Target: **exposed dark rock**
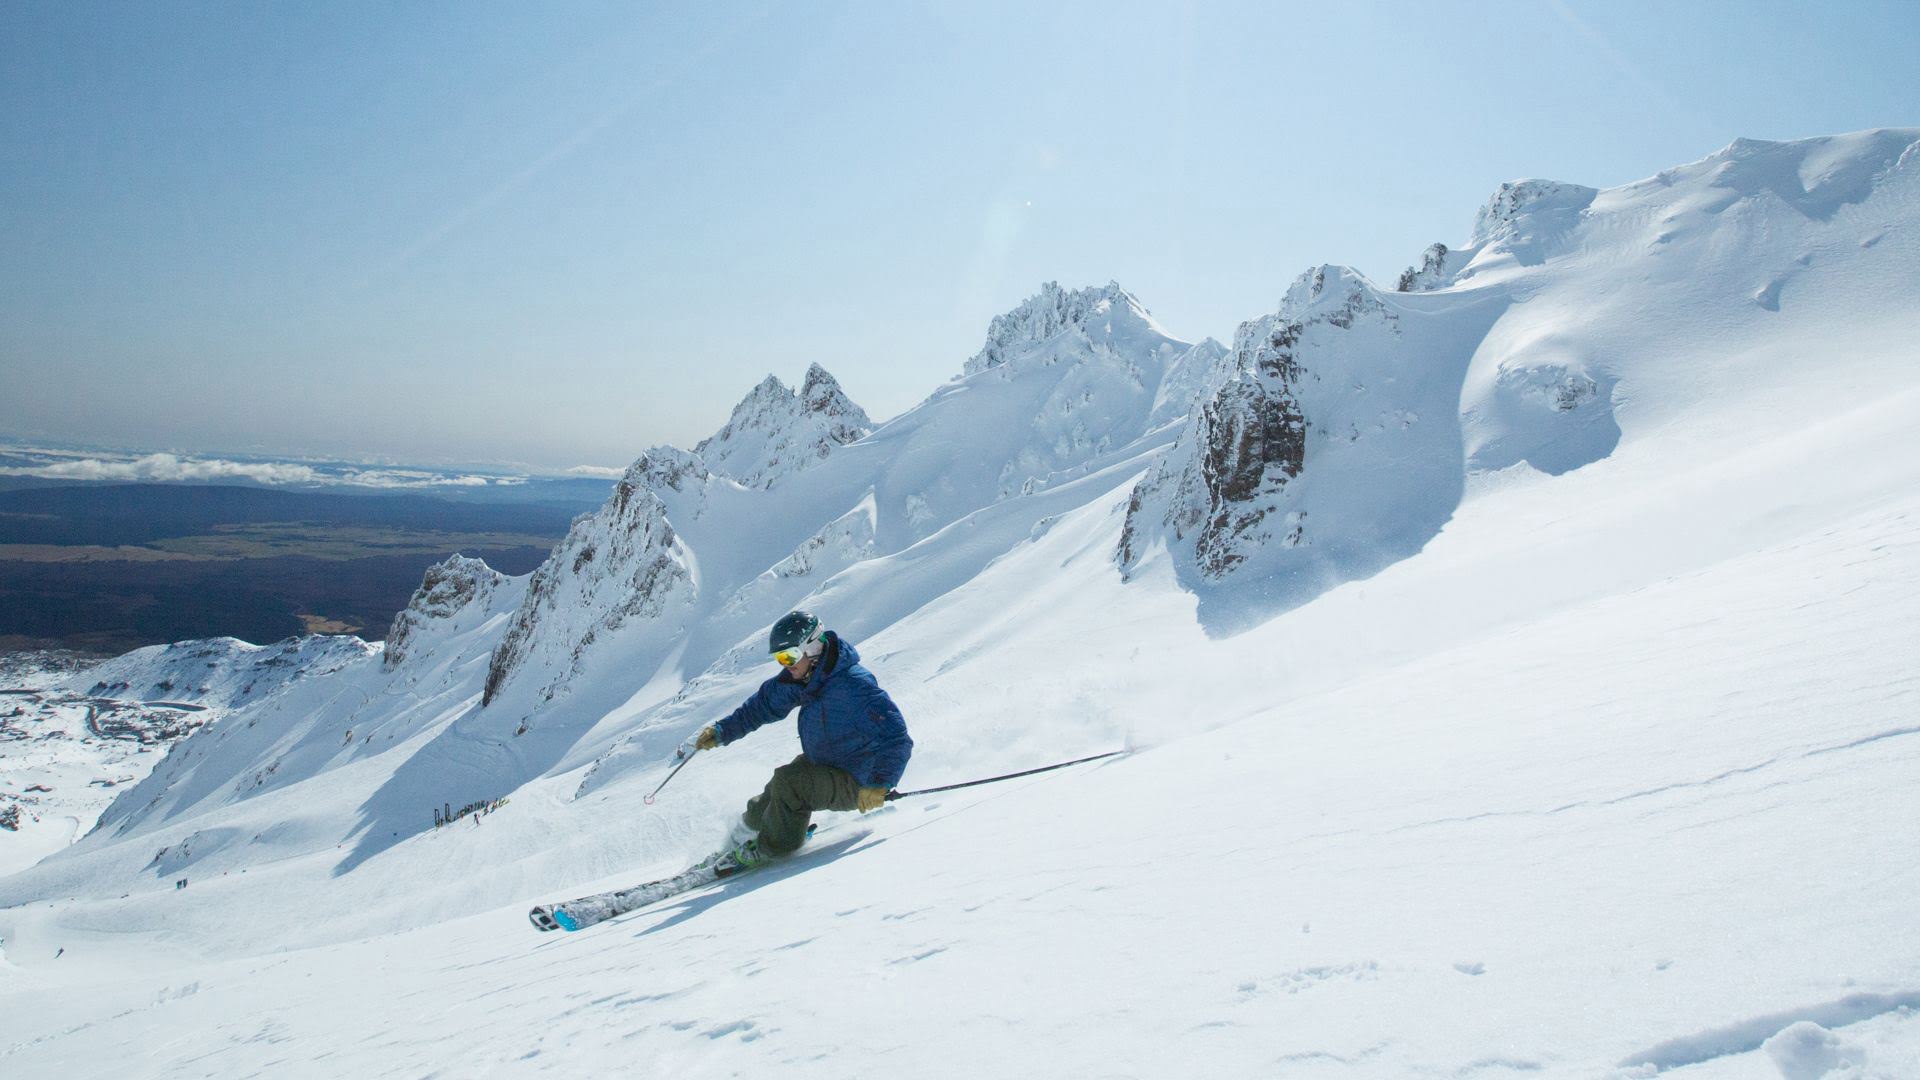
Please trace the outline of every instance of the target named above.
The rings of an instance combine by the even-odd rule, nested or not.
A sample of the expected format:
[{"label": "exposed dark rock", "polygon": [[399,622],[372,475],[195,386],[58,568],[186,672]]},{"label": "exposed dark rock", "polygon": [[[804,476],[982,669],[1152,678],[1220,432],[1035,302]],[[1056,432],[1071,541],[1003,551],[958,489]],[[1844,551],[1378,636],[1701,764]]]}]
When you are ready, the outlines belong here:
[{"label": "exposed dark rock", "polygon": [[431,621],[450,618],[476,599],[483,596],[502,581],[502,577],[482,560],[456,554],[428,569],[421,584],[407,605],[395,618],[386,640],[384,664],[390,670],[402,663],[422,627]]},{"label": "exposed dark rock", "polygon": [[1423,291],[1439,287],[1444,282],[1445,270],[1449,249],[1444,243],[1436,243],[1426,248],[1419,268],[1409,267],[1401,274],[1396,287],[1399,292]]},{"label": "exposed dark rock", "polygon": [[[674,595],[691,595],[692,582],[660,491],[694,495],[710,476],[700,456],[665,447],[650,451],[629,468],[599,512],[576,519],[568,535],[531,578],[526,595],[491,657],[482,702],[490,705],[537,647],[567,666],[557,677],[559,681],[576,669],[601,633],[618,628],[630,619],[658,617]],[[558,680],[544,688],[547,698],[557,692]]]}]

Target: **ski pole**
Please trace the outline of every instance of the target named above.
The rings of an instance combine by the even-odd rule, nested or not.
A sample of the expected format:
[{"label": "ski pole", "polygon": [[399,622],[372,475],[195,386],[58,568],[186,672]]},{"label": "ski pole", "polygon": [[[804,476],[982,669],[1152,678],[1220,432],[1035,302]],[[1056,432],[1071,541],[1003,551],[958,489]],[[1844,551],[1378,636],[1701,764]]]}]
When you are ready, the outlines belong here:
[{"label": "ski pole", "polygon": [[653,805],[658,794],[676,774],[694,759],[695,754],[690,753],[674,768],[656,789],[645,798],[644,803],[649,806]]},{"label": "ski pole", "polygon": [[1116,750],[1046,766],[989,778],[905,792],[890,790],[885,797],[888,801],[988,784],[1046,772],[1126,753],[1126,750]]}]

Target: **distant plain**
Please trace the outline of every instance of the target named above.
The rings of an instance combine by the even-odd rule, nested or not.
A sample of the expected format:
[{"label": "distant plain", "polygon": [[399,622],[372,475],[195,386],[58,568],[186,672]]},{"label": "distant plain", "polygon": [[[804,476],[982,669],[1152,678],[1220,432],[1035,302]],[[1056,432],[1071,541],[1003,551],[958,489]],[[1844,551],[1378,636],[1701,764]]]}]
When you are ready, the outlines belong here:
[{"label": "distant plain", "polygon": [[505,574],[523,574],[537,567],[577,513],[597,505],[604,484],[556,483],[549,499],[531,499],[525,488],[502,492],[498,502],[463,491],[457,500],[435,494],[281,490],[254,486],[141,483],[43,486],[0,492],[0,650],[55,647],[105,654],[185,639],[228,635],[261,644],[301,633],[351,633],[380,640],[429,567],[456,552],[481,558]]}]

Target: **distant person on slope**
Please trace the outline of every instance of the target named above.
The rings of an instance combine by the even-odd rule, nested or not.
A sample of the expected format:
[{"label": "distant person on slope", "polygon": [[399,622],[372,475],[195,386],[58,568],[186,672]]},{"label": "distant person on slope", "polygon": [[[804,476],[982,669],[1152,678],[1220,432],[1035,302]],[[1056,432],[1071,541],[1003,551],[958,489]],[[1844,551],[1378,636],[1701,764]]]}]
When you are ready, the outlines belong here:
[{"label": "distant person on slope", "polygon": [[749,801],[729,840],[732,860],[745,869],[793,852],[804,842],[811,813],[822,810],[870,812],[884,805],[887,792],[900,781],[914,746],[899,709],[860,660],[854,646],[834,632],[822,630],[818,619],[803,610],[782,617],[771,630],[768,649],[783,671],[768,680],[732,714],[694,735],[682,751],[706,750],[729,744],[799,708],[797,725],[803,753],[776,769],[762,793]]}]

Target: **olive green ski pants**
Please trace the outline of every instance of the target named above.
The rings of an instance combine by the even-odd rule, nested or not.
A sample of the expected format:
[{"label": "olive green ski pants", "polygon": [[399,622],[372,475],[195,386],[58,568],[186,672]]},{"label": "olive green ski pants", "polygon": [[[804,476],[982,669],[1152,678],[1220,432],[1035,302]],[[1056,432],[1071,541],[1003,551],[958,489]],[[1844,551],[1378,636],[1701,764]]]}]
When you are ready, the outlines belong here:
[{"label": "olive green ski pants", "polygon": [[840,768],[813,763],[803,754],[777,769],[761,794],[748,801],[742,818],[745,824],[759,833],[758,842],[761,850],[774,855],[785,855],[797,850],[804,841],[811,814],[819,810],[852,810],[857,808],[858,785],[850,774]]}]

